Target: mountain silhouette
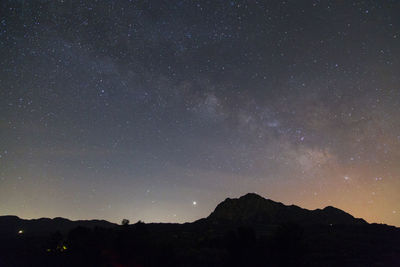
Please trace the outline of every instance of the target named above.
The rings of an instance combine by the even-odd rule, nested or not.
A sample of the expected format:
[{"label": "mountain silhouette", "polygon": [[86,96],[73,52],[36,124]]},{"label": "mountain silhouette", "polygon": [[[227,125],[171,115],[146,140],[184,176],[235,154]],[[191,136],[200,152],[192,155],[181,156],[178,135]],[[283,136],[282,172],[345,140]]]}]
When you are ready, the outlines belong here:
[{"label": "mountain silhouette", "polygon": [[266,199],[254,193],[249,193],[237,199],[232,199],[228,198],[217,206],[215,210],[206,219],[215,223],[216,222],[227,223],[227,222],[243,224],[271,224],[294,223],[303,225],[322,224],[328,225],[341,224],[367,224],[365,220],[355,218],[351,215],[339,209],[329,206],[323,209],[311,210],[304,209],[294,205],[288,206],[281,203]]},{"label": "mountain silhouette", "polygon": [[[365,220],[357,218],[339,209],[329,206],[323,209],[310,210],[304,209],[294,205],[288,206],[281,203],[266,199],[254,193],[249,193],[239,198],[235,199],[227,198],[217,206],[213,212],[207,217],[198,221],[203,223],[212,225],[219,224],[246,225],[277,225],[285,223],[294,223],[302,225],[343,225],[368,224]],[[56,231],[67,232],[79,226],[89,228],[100,227],[107,228],[116,227],[117,225],[104,220],[84,220],[72,221],[68,219],[57,217],[52,219],[48,218],[32,219],[31,220],[21,219],[16,216],[0,216],[0,234],[4,236],[7,235],[13,235],[18,231],[23,230],[25,234],[48,234]]]},{"label": "mountain silhouette", "polygon": [[104,220],[82,220],[72,221],[68,219],[57,217],[52,219],[48,218],[32,219],[30,220],[22,219],[16,216],[0,216],[0,236],[13,236],[16,232],[22,231],[26,234],[31,235],[43,235],[52,233],[58,231],[65,233],[79,226],[89,228],[100,227],[109,228],[117,225]]},{"label": "mountain silhouette", "polygon": [[227,266],[400,266],[400,229],[392,226],[368,223],[334,207],[329,206],[323,209],[309,210],[293,205],[288,206],[262,197],[252,192],[236,199],[228,198],[219,204],[209,216],[191,223],[178,224],[166,223],[142,223],[117,225],[103,220],[88,220],[72,221],[64,218],[23,220],[15,216],[0,216],[0,266]]}]

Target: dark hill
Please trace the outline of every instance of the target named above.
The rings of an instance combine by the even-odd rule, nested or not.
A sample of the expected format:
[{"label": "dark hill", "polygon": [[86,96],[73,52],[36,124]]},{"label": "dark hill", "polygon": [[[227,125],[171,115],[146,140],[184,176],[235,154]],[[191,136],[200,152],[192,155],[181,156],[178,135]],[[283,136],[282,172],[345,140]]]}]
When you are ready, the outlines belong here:
[{"label": "dark hill", "polygon": [[24,220],[14,216],[0,216],[0,266],[191,266],[400,266],[400,229],[393,226],[370,224],[334,207],[314,210],[307,210],[294,205],[288,206],[262,197],[256,194],[248,194],[236,199],[227,199],[218,205],[208,217],[192,223],[178,224],[155,223],[147,224],[141,222],[131,225],[118,225],[101,220],[73,221],[64,218]]},{"label": "dark hill", "polygon": [[68,219],[57,217],[53,219],[48,218],[32,219],[31,220],[21,219],[16,216],[0,216],[0,236],[13,236],[21,230],[27,235],[43,235],[52,233],[58,231],[62,233],[66,233],[71,230],[79,226],[91,228],[98,227],[109,228],[117,225],[104,220],[84,220],[72,221]]},{"label": "dark hill", "polygon": [[216,208],[207,219],[208,220],[213,222],[247,224],[271,224],[294,223],[305,225],[326,224],[324,225],[349,224],[367,224],[363,219],[357,219],[342,210],[332,207],[327,207],[323,209],[311,210],[304,209],[294,205],[288,206],[281,203],[270,200],[253,193],[249,193],[237,199],[230,199],[228,198],[217,206]]}]

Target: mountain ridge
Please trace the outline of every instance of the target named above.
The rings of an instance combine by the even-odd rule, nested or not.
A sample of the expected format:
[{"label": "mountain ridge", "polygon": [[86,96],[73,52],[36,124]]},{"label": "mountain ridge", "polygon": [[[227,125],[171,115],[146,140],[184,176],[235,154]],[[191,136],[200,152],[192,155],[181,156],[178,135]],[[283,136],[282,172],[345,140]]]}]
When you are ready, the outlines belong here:
[{"label": "mountain ridge", "polygon": [[[354,217],[348,213],[342,210],[332,206],[328,206],[322,209],[309,210],[295,205],[288,205],[265,198],[255,193],[248,193],[238,198],[227,198],[216,206],[209,216],[192,222],[182,223],[189,224],[199,222],[209,222],[213,224],[257,224],[272,225],[286,223],[294,223],[302,225],[306,225],[321,224],[325,225],[342,224],[369,224],[363,219]],[[47,233],[57,231],[68,231],[74,227],[81,226],[92,228],[96,227],[103,227],[108,228],[117,226],[117,224],[100,219],[86,220],[72,220],[61,217],[48,218],[24,219],[14,215],[5,215],[0,217],[0,233],[4,234],[17,231],[23,228],[29,231],[40,233]]]},{"label": "mountain ridge", "polygon": [[25,220],[15,216],[0,216],[0,266],[227,266],[387,266],[400,266],[400,242],[400,229],[393,226],[370,224],[330,205],[322,209],[309,210],[293,205],[285,205],[252,193],[235,199],[228,198],[221,202],[208,217],[189,223],[178,224],[168,223],[141,223],[119,225],[102,220],[83,220],[73,221],[60,217]]},{"label": "mountain ridge", "polygon": [[257,194],[253,193],[249,193],[238,198],[228,198],[219,204],[215,209],[206,219],[211,221],[218,222],[255,223],[272,224],[291,223],[295,223],[303,225],[314,224],[325,224],[329,225],[336,224],[366,224],[367,222],[363,219],[354,217],[348,213],[335,207],[329,206],[322,209],[308,210],[295,205],[288,205],[268,199],[264,198]]},{"label": "mountain ridge", "polygon": [[24,231],[24,233],[29,234],[47,234],[58,231],[63,232],[67,232],[74,228],[79,226],[91,228],[98,227],[110,228],[118,225],[104,220],[95,219],[91,220],[71,220],[67,218],[60,217],[48,218],[44,217],[35,219],[23,219],[17,216],[13,215],[5,215],[0,217],[0,235],[5,236],[12,235],[20,231]]}]

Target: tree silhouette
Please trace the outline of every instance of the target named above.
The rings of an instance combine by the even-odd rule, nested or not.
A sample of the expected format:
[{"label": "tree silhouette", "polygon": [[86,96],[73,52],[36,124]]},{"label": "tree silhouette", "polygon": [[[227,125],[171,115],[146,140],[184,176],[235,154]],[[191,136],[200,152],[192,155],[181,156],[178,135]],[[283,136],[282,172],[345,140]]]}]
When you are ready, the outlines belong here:
[{"label": "tree silhouette", "polygon": [[121,225],[125,226],[129,225],[129,222],[131,222],[127,219],[123,219],[121,223]]}]

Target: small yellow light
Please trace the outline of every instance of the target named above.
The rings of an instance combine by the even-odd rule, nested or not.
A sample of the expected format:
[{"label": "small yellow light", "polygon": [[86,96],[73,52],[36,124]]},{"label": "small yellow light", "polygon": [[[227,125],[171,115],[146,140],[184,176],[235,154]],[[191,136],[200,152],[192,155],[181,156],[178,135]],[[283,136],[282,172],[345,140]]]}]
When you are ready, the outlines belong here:
[{"label": "small yellow light", "polygon": [[22,229],[18,231],[18,234],[23,234],[24,232]]},{"label": "small yellow light", "polygon": [[62,250],[67,250],[67,248],[64,244],[62,247]]}]

